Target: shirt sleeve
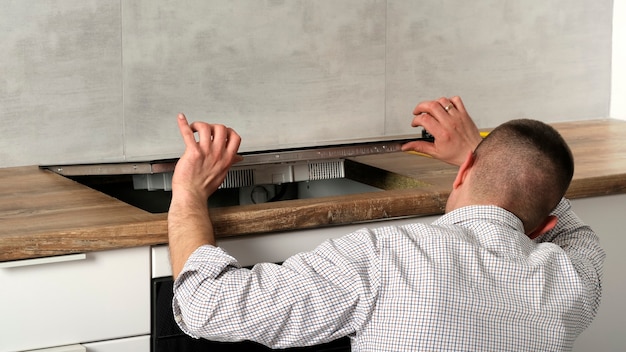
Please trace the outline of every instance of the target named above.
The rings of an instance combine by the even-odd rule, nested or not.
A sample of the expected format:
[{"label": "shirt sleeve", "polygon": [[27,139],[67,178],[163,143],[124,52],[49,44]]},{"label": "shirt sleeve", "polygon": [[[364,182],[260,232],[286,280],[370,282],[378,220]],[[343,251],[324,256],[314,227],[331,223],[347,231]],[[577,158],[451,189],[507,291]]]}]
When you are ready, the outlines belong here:
[{"label": "shirt sleeve", "polygon": [[200,247],[191,255],[174,285],[173,309],[175,318],[181,329],[191,336],[220,341],[252,340],[273,348],[312,345],[331,341],[353,333],[368,320],[378,291],[379,277],[378,253],[376,238],[367,228],[339,239],[326,241],[313,251],[299,254],[287,259],[282,265],[267,263],[258,264],[250,269],[241,268],[235,259],[218,247],[208,246]]},{"label": "shirt sleeve", "polygon": [[536,242],[550,242],[560,247],[564,250],[578,274],[586,289],[587,298],[586,301],[586,317],[588,317],[587,326],[596,315],[600,302],[602,287],[602,276],[603,264],[605,257],[605,251],[600,247],[599,239],[595,232],[587,225],[581,221],[571,208],[571,204],[567,199],[563,198],[552,213],[558,218],[557,226],[538,238]]}]

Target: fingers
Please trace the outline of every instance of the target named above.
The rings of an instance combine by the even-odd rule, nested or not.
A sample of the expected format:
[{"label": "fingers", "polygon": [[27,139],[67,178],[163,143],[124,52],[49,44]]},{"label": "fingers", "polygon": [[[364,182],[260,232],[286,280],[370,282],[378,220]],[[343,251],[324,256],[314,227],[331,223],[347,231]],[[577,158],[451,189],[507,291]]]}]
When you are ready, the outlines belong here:
[{"label": "fingers", "polygon": [[432,135],[435,136],[439,135],[443,127],[441,122],[442,118],[437,119],[436,117],[429,113],[422,113],[422,114],[415,116],[411,124],[413,127],[417,127],[421,126],[426,130]]},{"label": "fingers", "polygon": [[417,118],[421,115],[427,114],[435,118],[443,116],[446,112],[441,104],[437,101],[426,101],[418,104],[414,109],[413,113]]},{"label": "fingers", "polygon": [[448,124],[454,124],[459,119],[463,120],[467,116],[468,116],[462,101],[460,97],[455,96],[450,98],[442,97],[436,100],[422,102],[417,105],[413,112],[415,116],[411,124],[414,127],[422,126],[430,132],[432,132],[441,127],[438,125],[448,126]]},{"label": "fingers", "polygon": [[[204,155],[208,155],[212,153],[219,154],[225,152],[230,155],[234,156],[234,162],[241,161],[242,157],[236,154],[239,148],[241,141],[241,137],[231,128],[218,124],[210,124],[203,122],[194,122],[189,124],[184,114],[178,114],[178,124],[180,132],[187,148],[193,148],[197,150],[198,146]],[[197,133],[198,139],[196,140],[196,135]]]},{"label": "fingers", "polygon": [[413,114],[417,116],[424,113],[429,114],[435,117],[441,117],[446,115],[444,114],[452,114],[456,108],[459,103],[462,107],[462,103],[459,97],[454,97],[450,98],[442,97],[438,99],[430,101],[425,101],[418,104],[414,109]]},{"label": "fingers", "polygon": [[228,128],[227,142],[226,149],[229,154],[235,155],[235,158],[234,162],[238,162],[243,160],[243,157],[237,154],[241,142],[241,138],[236,132],[236,131],[231,128]]},{"label": "fingers", "polygon": [[468,113],[460,97],[456,96],[450,98],[442,97],[436,100],[422,102],[417,105],[413,112],[415,116],[410,124],[414,127],[421,126],[434,136],[434,142],[417,141],[409,142],[402,146],[402,151],[414,151],[426,154],[454,165],[461,165],[468,152],[472,152],[482,139],[478,129]]},{"label": "fingers", "polygon": [[450,98],[450,102],[455,105],[454,106],[461,114],[466,115],[467,113],[462,100],[459,96],[455,96]]},{"label": "fingers", "polygon": [[184,114],[180,113],[179,112],[178,116],[177,121],[180,133],[186,146],[191,146],[195,144],[196,142],[194,135],[194,131],[191,129],[186,118]]},{"label": "fingers", "polygon": [[210,151],[214,137],[213,126],[202,122],[192,122],[189,126],[192,131],[197,134],[198,138],[197,139],[197,146],[199,146],[201,150],[206,151]]},{"label": "fingers", "polygon": [[443,108],[446,113],[451,114],[453,113],[455,108],[455,104],[452,103],[451,100],[445,97],[442,97],[437,100],[439,103]]}]

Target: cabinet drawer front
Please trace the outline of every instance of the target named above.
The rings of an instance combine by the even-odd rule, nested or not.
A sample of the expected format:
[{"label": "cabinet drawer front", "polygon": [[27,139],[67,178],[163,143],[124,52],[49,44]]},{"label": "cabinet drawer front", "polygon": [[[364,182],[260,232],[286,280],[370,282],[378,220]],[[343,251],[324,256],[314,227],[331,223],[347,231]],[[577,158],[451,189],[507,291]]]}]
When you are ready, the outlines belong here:
[{"label": "cabinet drawer front", "polygon": [[2,312],[1,328],[3,337],[0,341],[0,352],[16,351],[73,344],[89,341],[95,341],[148,334],[150,330],[150,253],[149,246],[125,249],[88,253],[85,259],[74,261],[65,261],[23,266],[0,268],[0,280],[2,288],[0,292],[0,312]]},{"label": "cabinet drawer front", "polygon": [[150,352],[150,335],[141,336],[112,340],[104,341],[93,343],[83,344],[87,352]]},{"label": "cabinet drawer front", "polygon": [[76,345],[71,345],[54,347],[48,348],[40,349],[25,351],[23,352],[86,352],[87,350],[85,346],[78,344],[74,344]]}]

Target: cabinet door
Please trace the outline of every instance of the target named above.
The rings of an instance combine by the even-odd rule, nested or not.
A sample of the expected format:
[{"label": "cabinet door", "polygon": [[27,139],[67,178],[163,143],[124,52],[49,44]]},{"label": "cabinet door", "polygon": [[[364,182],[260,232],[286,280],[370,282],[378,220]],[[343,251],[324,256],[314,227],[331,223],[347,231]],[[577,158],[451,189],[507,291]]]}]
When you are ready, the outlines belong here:
[{"label": "cabinet door", "polygon": [[150,338],[149,334],[144,336],[141,336],[105,341],[83,344],[86,349],[86,352],[150,352]]},{"label": "cabinet door", "polygon": [[[0,329],[2,336],[0,340],[0,352],[16,351],[74,344],[89,341],[97,341],[150,334],[150,247],[133,248],[89,253],[81,260],[57,262],[13,267],[7,267],[12,262],[4,263],[0,271]],[[21,261],[14,264],[28,264],[33,262]],[[62,260],[68,257],[57,257]]]},{"label": "cabinet door", "polygon": [[85,346],[78,344],[73,345],[61,346],[39,349],[34,350],[24,351],[22,352],[85,352],[87,351]]},{"label": "cabinet door", "polygon": [[592,351],[597,352],[622,351],[626,350],[626,306],[624,299],[626,295],[626,280],[624,280],[624,270],[626,266],[626,257],[623,252],[626,247],[626,219],[626,194],[572,200],[573,211],[586,223],[591,226],[600,238],[600,243],[606,253],[603,272],[603,291],[600,305],[597,316],[589,327],[580,336],[576,341],[573,351]]}]

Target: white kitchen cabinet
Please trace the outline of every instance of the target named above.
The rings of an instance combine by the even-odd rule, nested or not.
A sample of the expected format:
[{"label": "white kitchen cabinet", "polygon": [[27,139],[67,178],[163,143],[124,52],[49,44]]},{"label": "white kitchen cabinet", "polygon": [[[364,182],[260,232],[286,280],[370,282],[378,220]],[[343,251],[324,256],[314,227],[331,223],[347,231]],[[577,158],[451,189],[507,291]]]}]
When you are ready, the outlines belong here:
[{"label": "white kitchen cabinet", "polygon": [[82,345],[78,344],[73,344],[75,345],[71,345],[52,347],[48,348],[40,349],[25,351],[23,352],[86,352],[86,347]]},{"label": "white kitchen cabinet", "polygon": [[126,338],[87,343],[53,347],[26,351],[23,352],[150,352],[150,337],[148,334],[143,336],[138,336]]},{"label": "white kitchen cabinet", "polygon": [[0,269],[0,330],[2,334],[0,341],[0,352],[18,351],[76,344],[150,334],[150,252],[148,246],[75,255],[47,258],[40,260],[5,262]]},{"label": "white kitchen cabinet", "polygon": [[149,334],[144,336],[140,336],[106,341],[82,344],[86,348],[86,352],[150,352],[150,338]]},{"label": "white kitchen cabinet", "polygon": [[626,300],[626,280],[624,280],[624,271],[626,267],[626,257],[623,252],[626,247],[626,194],[596,197],[572,200],[573,209],[582,220],[593,228],[600,238],[600,242],[606,253],[603,274],[603,292],[600,306],[597,316],[588,329],[583,332],[576,341],[574,348],[576,352],[590,351],[599,352],[626,351]]}]

